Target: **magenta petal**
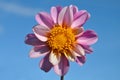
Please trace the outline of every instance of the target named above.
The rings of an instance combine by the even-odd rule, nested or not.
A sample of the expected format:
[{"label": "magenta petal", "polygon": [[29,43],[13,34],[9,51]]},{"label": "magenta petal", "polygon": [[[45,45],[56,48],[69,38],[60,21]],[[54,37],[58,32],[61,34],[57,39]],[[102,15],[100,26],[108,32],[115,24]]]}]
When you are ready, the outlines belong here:
[{"label": "magenta petal", "polygon": [[48,47],[46,46],[38,46],[40,47],[35,47],[30,51],[29,56],[31,58],[35,58],[46,55],[47,54],[50,52]]},{"label": "magenta petal", "polygon": [[74,20],[71,26],[72,27],[74,28],[75,27],[81,26],[80,27],[89,19],[90,15],[86,10],[82,10],[78,12],[74,15]]},{"label": "magenta petal", "polygon": [[66,74],[69,68],[69,62],[65,56],[63,56],[62,55],[61,60],[58,65],[56,65],[54,66],[54,70],[58,75],[62,76]]},{"label": "magenta petal", "polygon": [[97,35],[94,31],[90,30],[86,30],[88,31],[85,31],[82,35],[78,37],[77,42],[84,45],[90,45],[95,43],[98,39]]},{"label": "magenta petal", "polygon": [[80,65],[82,66],[85,62],[86,60],[86,56],[81,56],[83,57],[76,57],[76,62]]},{"label": "magenta petal", "polygon": [[74,15],[74,20],[75,20],[80,17],[82,16],[80,15],[84,15],[83,14],[88,12],[85,10],[81,10]]},{"label": "magenta petal", "polygon": [[45,43],[39,40],[35,35],[35,34],[30,33],[32,34],[27,34],[25,41],[26,44],[35,46],[44,45]]},{"label": "magenta petal", "polygon": [[92,53],[93,51],[93,49],[88,45],[82,45],[81,43],[81,45],[85,51],[85,53]]},{"label": "magenta petal", "polygon": [[39,25],[35,25],[37,26],[33,27],[33,31],[37,38],[42,41],[47,41],[47,37],[46,36],[49,31],[49,30],[50,29],[45,26]]},{"label": "magenta petal", "polygon": [[40,52],[42,54],[48,52],[50,50],[48,46],[39,46],[41,47],[36,47],[33,49],[37,52]]},{"label": "magenta petal", "polygon": [[48,54],[41,60],[39,65],[42,70],[46,72],[48,72],[53,66],[49,61],[49,54]]},{"label": "magenta petal", "polygon": [[57,19],[58,21],[58,15],[62,8],[63,7],[58,6],[56,7],[52,7],[51,10],[51,16],[53,19],[54,23],[58,23]]},{"label": "magenta petal", "polygon": [[36,15],[36,19],[39,24],[45,26],[49,26],[47,27],[52,28],[54,23],[51,16],[47,13],[45,12],[41,12]]}]

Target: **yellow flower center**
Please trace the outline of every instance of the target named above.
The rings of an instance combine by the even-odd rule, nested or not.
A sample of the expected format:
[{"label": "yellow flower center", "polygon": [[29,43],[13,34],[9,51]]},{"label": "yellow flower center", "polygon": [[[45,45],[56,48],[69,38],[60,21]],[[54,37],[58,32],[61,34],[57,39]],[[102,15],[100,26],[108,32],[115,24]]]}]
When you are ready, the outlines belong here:
[{"label": "yellow flower center", "polygon": [[71,49],[73,44],[74,44],[75,40],[75,35],[73,33],[71,28],[64,28],[58,25],[54,25],[56,26],[52,29],[51,30],[49,35],[48,36],[48,42],[47,40],[48,45],[52,48],[52,50],[59,52],[63,52],[62,53],[67,50]]}]

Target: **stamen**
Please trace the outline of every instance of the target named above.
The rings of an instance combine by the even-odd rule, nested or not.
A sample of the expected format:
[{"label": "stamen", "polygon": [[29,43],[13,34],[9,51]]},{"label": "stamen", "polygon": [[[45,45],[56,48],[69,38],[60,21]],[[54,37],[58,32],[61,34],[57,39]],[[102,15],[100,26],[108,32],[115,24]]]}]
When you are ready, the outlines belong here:
[{"label": "stamen", "polygon": [[66,51],[64,50],[67,50],[71,48],[72,48],[72,46],[75,42],[75,35],[73,33],[71,28],[64,28],[58,25],[55,25],[53,29],[52,28],[48,37],[48,42],[47,40],[48,45],[53,49],[51,50],[57,50],[57,52],[62,52],[62,53]]}]

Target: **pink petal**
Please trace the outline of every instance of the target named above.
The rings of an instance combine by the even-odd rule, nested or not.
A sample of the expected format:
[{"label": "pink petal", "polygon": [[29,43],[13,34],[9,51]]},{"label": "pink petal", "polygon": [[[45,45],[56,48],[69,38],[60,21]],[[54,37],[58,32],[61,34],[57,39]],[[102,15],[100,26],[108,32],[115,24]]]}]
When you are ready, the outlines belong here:
[{"label": "pink petal", "polygon": [[62,55],[61,60],[59,64],[54,66],[54,71],[60,76],[64,76],[67,72],[69,68],[69,63],[66,57],[64,55],[63,57]]},{"label": "pink petal", "polygon": [[77,11],[78,13],[78,7],[73,5],[70,5],[71,9],[72,7],[73,13],[74,15]]},{"label": "pink petal", "polygon": [[93,49],[88,45],[82,45],[81,43],[81,45],[85,51],[85,53],[92,53],[93,51]]},{"label": "pink petal", "polygon": [[77,41],[79,44],[88,45],[94,44],[98,39],[97,35],[94,31],[90,30],[85,31],[80,37],[78,37]]},{"label": "pink petal", "polygon": [[52,7],[51,10],[51,16],[53,19],[54,23],[55,23],[59,22],[57,21],[58,19],[58,15],[62,8],[59,6],[57,7]]},{"label": "pink petal", "polygon": [[77,27],[73,29],[73,32],[76,38],[80,36],[84,31],[84,28],[82,27]]},{"label": "pink petal", "polygon": [[71,61],[75,61],[75,57],[73,53],[70,51],[66,51],[68,52],[64,52],[65,57],[69,60]]},{"label": "pink petal", "polygon": [[82,66],[85,62],[86,60],[86,56],[81,56],[83,57],[76,57],[76,62],[80,65]]},{"label": "pink petal", "polygon": [[35,46],[44,45],[45,43],[39,40],[35,35],[36,34],[28,34],[26,37],[25,42],[26,44]]},{"label": "pink petal", "polygon": [[46,36],[49,31],[49,28],[45,27],[46,26],[36,25],[37,26],[33,27],[33,31],[37,38],[42,41],[47,41],[47,37]]},{"label": "pink petal", "polygon": [[53,54],[53,50],[50,54],[49,59],[50,62],[54,65],[58,64],[60,61],[60,57],[62,56],[60,56],[58,52],[58,54],[54,53]]},{"label": "pink petal", "polygon": [[46,72],[50,71],[50,70],[53,66],[49,61],[49,54],[48,54],[41,60],[39,65],[42,70]]},{"label": "pink petal", "polygon": [[78,12],[74,15],[74,20],[71,26],[72,28],[80,26],[80,27],[89,19],[90,15],[87,11],[83,10],[82,10]]},{"label": "pink petal", "polygon": [[58,16],[58,24],[61,25],[63,24],[64,16],[68,7],[64,7],[60,12]]},{"label": "pink petal", "polygon": [[73,50],[74,52],[73,53],[77,56],[84,56],[85,54],[85,52],[83,48],[79,45],[75,45],[75,48]]},{"label": "pink petal", "polygon": [[41,12],[36,15],[36,20],[40,25],[45,26],[49,26],[47,27],[52,28],[54,23],[51,16],[47,13],[43,12]]},{"label": "pink petal", "polygon": [[71,26],[71,24],[73,20],[73,13],[72,6],[69,6],[66,10],[64,17],[64,24],[68,26]]},{"label": "pink petal", "polygon": [[35,47],[30,51],[29,56],[31,58],[36,58],[42,56],[43,56],[49,53],[49,48],[46,46],[38,46],[40,47]]}]

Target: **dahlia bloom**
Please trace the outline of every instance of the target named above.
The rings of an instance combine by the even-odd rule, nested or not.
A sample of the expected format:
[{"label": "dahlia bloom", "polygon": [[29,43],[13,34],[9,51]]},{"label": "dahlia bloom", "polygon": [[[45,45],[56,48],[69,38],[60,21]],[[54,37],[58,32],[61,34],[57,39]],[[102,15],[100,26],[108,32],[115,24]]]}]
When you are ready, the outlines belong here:
[{"label": "dahlia bloom", "polygon": [[84,30],[83,25],[90,17],[90,14],[85,10],[81,10],[79,11],[77,7],[72,5],[61,8],[63,7],[52,7],[51,9],[51,13],[49,14],[45,12],[41,12],[37,14],[35,18],[38,23],[38,24],[33,27],[33,33],[27,35],[26,38],[25,43],[30,45],[34,46],[29,55],[32,58],[36,58],[44,55],[45,57],[41,60],[39,65],[41,69],[47,72],[53,67],[54,70],[58,75],[63,76],[66,74],[69,68],[69,61],[77,62],[77,63],[81,65],[85,63],[86,59],[86,53],[91,53],[92,51],[90,45],[94,44],[97,40],[98,39],[96,33],[92,30]]}]

